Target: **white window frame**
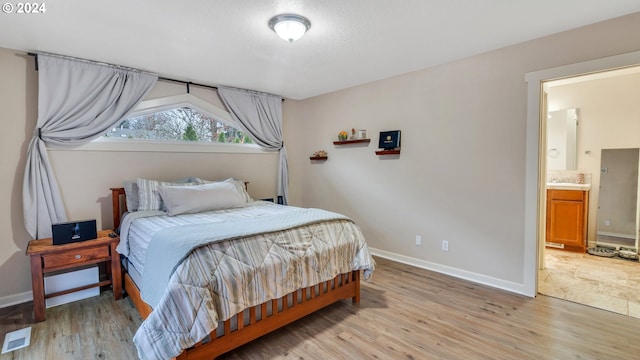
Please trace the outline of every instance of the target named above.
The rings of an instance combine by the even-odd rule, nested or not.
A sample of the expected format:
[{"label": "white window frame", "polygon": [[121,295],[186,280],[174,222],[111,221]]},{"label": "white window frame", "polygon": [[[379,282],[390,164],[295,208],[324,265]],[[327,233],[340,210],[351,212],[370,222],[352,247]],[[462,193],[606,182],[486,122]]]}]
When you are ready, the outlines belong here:
[{"label": "white window frame", "polygon": [[[173,152],[196,153],[273,153],[254,144],[223,143],[211,142],[166,141],[149,139],[126,139],[102,136],[88,143],[74,148],[48,147],[48,151],[67,151],[71,150],[92,151],[150,152]],[[128,117],[134,117],[181,107],[188,107],[211,117],[215,120],[237,127],[239,127],[227,111],[191,94],[182,94],[142,101]]]}]

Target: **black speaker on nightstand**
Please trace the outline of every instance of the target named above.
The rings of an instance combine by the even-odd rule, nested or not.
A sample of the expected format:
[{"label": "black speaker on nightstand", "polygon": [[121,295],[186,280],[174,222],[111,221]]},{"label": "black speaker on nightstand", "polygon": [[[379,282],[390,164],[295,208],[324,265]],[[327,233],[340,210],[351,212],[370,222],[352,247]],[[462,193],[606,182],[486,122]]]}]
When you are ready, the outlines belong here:
[{"label": "black speaker on nightstand", "polygon": [[96,220],[84,220],[80,221],[71,221],[69,222],[52,224],[52,229],[53,245],[59,245],[83,241],[97,238]]}]

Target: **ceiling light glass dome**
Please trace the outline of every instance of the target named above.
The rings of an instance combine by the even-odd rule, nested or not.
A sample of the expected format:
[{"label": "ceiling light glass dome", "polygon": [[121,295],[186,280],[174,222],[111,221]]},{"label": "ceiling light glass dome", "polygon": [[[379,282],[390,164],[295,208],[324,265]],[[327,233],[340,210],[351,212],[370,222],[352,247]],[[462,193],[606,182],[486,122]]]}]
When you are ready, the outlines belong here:
[{"label": "ceiling light glass dome", "polygon": [[309,29],[311,25],[309,20],[302,16],[294,14],[279,14],[270,19],[269,26],[279,37],[291,43],[301,38]]}]

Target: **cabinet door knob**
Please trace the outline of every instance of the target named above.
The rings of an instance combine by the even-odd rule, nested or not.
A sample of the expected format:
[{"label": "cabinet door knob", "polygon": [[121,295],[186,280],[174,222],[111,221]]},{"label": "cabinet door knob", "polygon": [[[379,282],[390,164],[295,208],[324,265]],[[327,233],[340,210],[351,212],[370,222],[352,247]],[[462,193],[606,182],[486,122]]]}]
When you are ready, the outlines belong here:
[{"label": "cabinet door knob", "polygon": [[82,255],[78,254],[76,256],[75,254],[75,259],[81,259],[82,257]]}]

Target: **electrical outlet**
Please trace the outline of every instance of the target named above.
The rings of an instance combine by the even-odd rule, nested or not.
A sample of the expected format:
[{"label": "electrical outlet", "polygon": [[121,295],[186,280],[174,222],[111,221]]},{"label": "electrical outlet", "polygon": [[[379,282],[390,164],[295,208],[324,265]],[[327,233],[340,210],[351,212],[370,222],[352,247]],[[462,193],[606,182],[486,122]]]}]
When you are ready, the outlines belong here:
[{"label": "electrical outlet", "polygon": [[422,244],[422,240],[420,235],[416,235],[415,240],[416,246],[421,246]]},{"label": "electrical outlet", "polygon": [[448,251],[449,249],[449,242],[447,240],[443,240],[442,243],[442,251]]}]

